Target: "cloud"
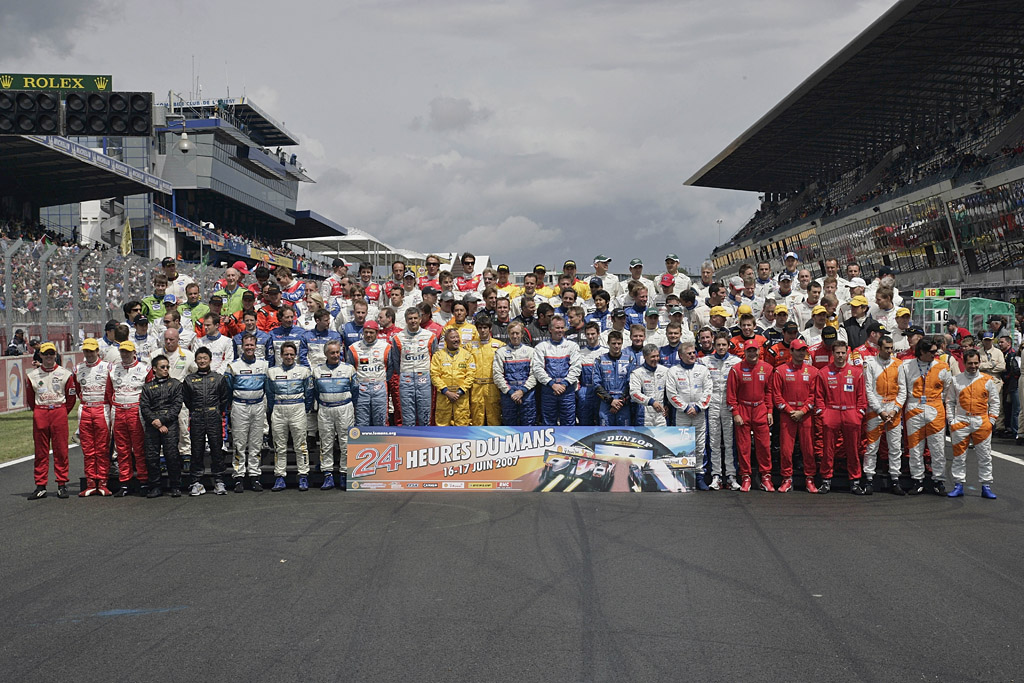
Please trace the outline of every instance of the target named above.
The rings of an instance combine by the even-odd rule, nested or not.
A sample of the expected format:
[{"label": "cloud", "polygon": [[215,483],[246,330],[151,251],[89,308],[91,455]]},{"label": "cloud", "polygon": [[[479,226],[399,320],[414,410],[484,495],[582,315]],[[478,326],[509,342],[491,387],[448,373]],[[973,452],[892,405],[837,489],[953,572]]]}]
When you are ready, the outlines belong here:
[{"label": "cloud", "polygon": [[[438,132],[461,131],[475,124],[487,121],[492,115],[491,111],[483,107],[475,107],[469,99],[448,97],[437,97],[430,101],[427,125],[430,129]],[[418,126],[418,119],[414,119],[414,123]]]},{"label": "cloud", "polygon": [[70,56],[82,34],[100,30],[120,9],[123,3],[119,0],[32,0],[28,2],[11,1],[0,7],[0,59],[10,59],[28,57],[36,53],[51,53],[61,56]]}]

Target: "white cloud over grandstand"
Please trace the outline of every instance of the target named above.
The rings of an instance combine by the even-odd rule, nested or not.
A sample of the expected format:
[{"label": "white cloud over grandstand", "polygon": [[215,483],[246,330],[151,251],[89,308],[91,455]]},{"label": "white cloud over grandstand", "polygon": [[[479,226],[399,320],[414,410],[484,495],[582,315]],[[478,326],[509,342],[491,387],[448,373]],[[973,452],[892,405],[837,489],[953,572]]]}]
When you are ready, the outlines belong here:
[{"label": "white cloud over grandstand", "polygon": [[6,50],[9,70],[113,73],[118,88],[188,91],[191,57],[195,55],[205,96],[220,96],[230,81],[232,96],[245,92],[303,139],[299,155],[318,184],[301,188],[300,205],[375,234],[394,245],[424,251],[473,250],[493,254],[517,268],[574,257],[584,263],[599,250],[613,257],[616,270],[637,254],[653,266],[669,251],[679,252],[685,264],[696,266],[718,240],[717,219],[723,219],[722,239],[738,229],[757,207],[754,194],[683,187],[681,183],[893,4],[893,0],[792,0],[769,3],[750,0],[546,1],[483,3],[467,0],[307,3],[290,5],[286,22],[268,33],[266,19],[281,12],[278,2],[252,0],[246,10],[182,0],[165,7],[160,27],[189,26],[157,50],[151,6],[125,4],[103,31],[72,31],[47,41],[38,6],[55,4],[50,0],[0,10],[0,37],[13,25],[39,38]]}]

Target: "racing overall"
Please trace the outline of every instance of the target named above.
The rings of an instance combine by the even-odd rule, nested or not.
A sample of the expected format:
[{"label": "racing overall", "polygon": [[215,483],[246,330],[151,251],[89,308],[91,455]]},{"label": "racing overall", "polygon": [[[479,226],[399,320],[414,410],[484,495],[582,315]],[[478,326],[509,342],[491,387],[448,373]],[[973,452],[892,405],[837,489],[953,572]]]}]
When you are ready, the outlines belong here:
[{"label": "racing overall", "polygon": [[822,416],[824,435],[824,451],[820,472],[823,479],[831,479],[833,475],[835,453],[840,434],[846,455],[847,470],[851,481],[862,477],[859,447],[862,424],[867,408],[867,401],[862,370],[848,363],[840,368],[831,363],[819,372],[816,385],[815,398],[816,412]]},{"label": "racing overall", "polygon": [[120,483],[125,483],[131,480],[133,464],[138,481],[142,484],[148,483],[148,472],[145,461],[144,442],[144,432],[140,417],[139,399],[149,369],[137,360],[130,365],[126,366],[120,362],[114,364],[108,377],[105,400],[114,410],[114,439],[117,456]]},{"label": "racing overall", "polygon": [[233,478],[240,479],[246,476],[259,477],[261,473],[261,453],[264,427],[266,423],[266,391],[268,364],[267,360],[254,359],[250,362],[240,358],[229,363],[225,378],[232,393],[232,403],[230,412],[233,455]]},{"label": "racing overall", "polygon": [[392,339],[392,355],[391,364],[398,376],[398,395],[392,399],[398,402],[403,426],[425,426],[430,424],[432,397],[432,389],[430,377],[430,364],[435,342],[434,333],[421,327],[414,335],[406,329],[399,332]]},{"label": "racing overall", "polygon": [[355,414],[355,421],[357,426],[385,426],[387,422],[388,396],[387,380],[392,373],[392,366],[390,362],[391,345],[379,337],[372,345],[367,345],[363,339],[349,347],[350,361],[355,370],[355,379],[357,384]]},{"label": "racing overall", "polygon": [[[166,379],[155,378],[145,384],[140,395],[140,410],[145,430],[146,461],[150,486],[160,487],[161,466],[160,457],[162,451],[168,474],[168,483],[173,491],[181,487],[181,458],[179,449],[178,420],[182,405],[182,395],[181,382],[168,376]],[[163,433],[151,423],[158,419],[168,432]]]},{"label": "racing overall", "polygon": [[[438,392],[435,411],[435,421],[437,426],[470,426],[469,395],[476,369],[473,352],[462,345],[455,353],[451,352],[447,347],[440,349],[432,356],[430,374],[433,385]],[[454,402],[442,393],[447,389],[455,390],[460,396]]]},{"label": "racing overall", "polygon": [[[605,353],[595,362],[595,391],[600,401],[599,412],[599,425],[605,427],[612,426],[616,427],[627,426],[631,425],[631,400],[629,396],[629,378],[631,367],[631,362],[626,356],[621,354],[618,358],[612,358],[609,353]],[[611,402],[618,399],[624,400],[622,407],[616,412],[612,412]]]},{"label": "racing overall", "polygon": [[[564,339],[557,343],[550,340],[542,341],[535,346],[535,353],[531,368],[540,390],[541,424],[553,426],[575,426],[576,418],[576,406],[575,391],[581,372],[581,362],[578,344]],[[554,393],[553,388],[557,383],[565,386],[565,391],[559,395]]]},{"label": "racing overall", "polygon": [[184,408],[189,411],[189,429],[192,433],[191,446],[191,459],[189,472],[193,483],[201,481],[204,471],[204,446],[209,445],[211,460],[211,471],[216,481],[221,481],[224,467],[222,447],[223,441],[223,426],[222,415],[229,403],[231,394],[226,381],[223,376],[210,370],[203,372],[198,370],[184,378],[182,389]]},{"label": "racing overall", "polygon": [[657,402],[664,406],[667,414],[667,402],[665,398],[666,387],[668,379],[668,369],[660,365],[652,367],[644,363],[638,367],[634,368],[630,376],[629,383],[630,397],[632,402],[636,407],[635,421],[637,426],[667,426],[666,414],[657,412],[652,406]]},{"label": "racing overall", "polygon": [[54,476],[58,485],[67,485],[69,478],[69,458],[68,451],[69,431],[68,416],[75,406],[77,391],[75,377],[70,371],[57,364],[49,372],[40,366],[26,372],[26,404],[33,409],[34,477],[37,486],[45,486],[48,480],[50,451],[53,450]]},{"label": "racing overall", "polygon": [[481,342],[479,347],[475,351],[474,361],[475,365],[474,379],[470,399],[471,426],[502,425],[500,393],[493,379],[493,361],[497,350],[505,346],[503,342],[492,338],[487,343]]},{"label": "racing overall", "polygon": [[[689,365],[681,362],[667,370],[666,393],[670,403],[676,408],[676,427],[693,427],[695,431],[695,451],[702,465],[707,441],[706,413],[712,401],[713,385],[708,368],[699,362]],[[687,414],[687,409],[691,407],[697,410],[693,416]],[[704,473],[703,466],[700,466],[699,473]]]},{"label": "racing overall", "polygon": [[270,409],[275,451],[274,469],[275,477],[286,477],[288,437],[290,433],[296,456],[297,471],[299,475],[309,475],[309,455],[307,441],[307,414],[312,408],[313,389],[310,369],[295,362],[292,366],[279,365],[267,370],[267,396]]},{"label": "racing overall", "polygon": [[728,378],[733,367],[739,364],[740,359],[727,352],[722,358],[713,353],[702,357],[699,361],[708,368],[713,386],[712,400],[708,410],[711,469],[712,475],[735,477],[736,471],[733,454],[733,444],[734,426],[732,409],[726,398]]},{"label": "racing overall", "polygon": [[[870,479],[875,475],[878,454],[883,434],[887,441],[889,464],[889,475],[894,481],[899,478],[901,469],[902,447],[902,425],[901,414],[906,398],[899,380],[901,361],[893,355],[885,362],[876,355],[865,360],[863,370],[868,409],[865,417],[866,447],[863,460],[863,474]],[[894,409],[896,414],[889,420],[884,422],[879,413],[887,409]]]},{"label": "racing overall", "polygon": [[923,481],[925,470],[923,453],[926,444],[931,454],[932,481],[943,481],[945,470],[945,442],[944,433],[946,425],[944,398],[952,386],[953,378],[946,364],[936,360],[926,364],[916,357],[904,362],[900,367],[899,374],[900,392],[906,395],[904,406],[906,428],[908,436],[908,454],[912,479]]},{"label": "racing overall", "polygon": [[[946,409],[949,416],[953,450],[951,472],[955,482],[962,484],[966,482],[966,457],[969,444],[973,445],[978,461],[978,475],[981,484],[990,486],[993,482],[991,440],[992,430],[1000,410],[1000,393],[998,384],[992,376],[979,372],[971,374],[965,372],[955,376],[946,404]],[[933,477],[934,473],[934,459],[933,455]]]},{"label": "racing overall", "polygon": [[609,350],[599,345],[592,348],[584,344],[580,349],[581,370],[579,387],[576,396],[576,416],[581,426],[593,426],[598,424],[598,415],[600,401],[597,396],[595,385],[596,381],[596,361]]},{"label": "racing overall", "polygon": [[[534,356],[534,349],[525,343],[514,347],[510,345],[502,347],[495,351],[492,366],[492,373],[495,385],[500,393],[502,420],[503,425],[532,426],[536,424],[536,400],[534,390],[536,380],[531,371],[531,362]],[[518,390],[524,391],[520,404],[513,401],[510,395]]]},{"label": "racing overall", "polygon": [[81,405],[79,427],[80,443],[83,454],[85,478],[91,482],[100,482],[105,486],[108,477],[110,464],[109,449],[111,410],[105,399],[106,386],[111,364],[98,359],[95,364],[90,365],[84,361],[78,364],[75,371]]},{"label": "racing overall", "polygon": [[[817,470],[813,442],[813,414],[815,385],[819,372],[806,361],[798,365],[791,361],[776,368],[772,378],[772,401],[779,411],[780,461],[780,472],[783,478],[793,478],[793,451],[798,438],[802,457],[804,476],[810,478],[815,476]],[[805,413],[799,421],[794,421],[790,415],[798,411]]]},{"label": "racing overall", "polygon": [[727,382],[727,401],[734,415],[741,415],[745,425],[736,427],[735,437],[738,454],[740,476],[751,476],[751,434],[753,437],[760,474],[771,474],[770,431],[767,419],[772,400],[771,391],[771,365],[759,359],[753,366],[742,360],[730,370]]},{"label": "racing overall", "polygon": [[313,368],[313,390],[315,399],[318,406],[317,419],[320,441],[320,471],[324,474],[332,472],[334,465],[333,451],[336,440],[339,444],[343,470],[347,465],[347,445],[349,429],[354,426],[354,409],[352,405],[355,369],[350,365],[343,362],[333,366],[324,363]]}]

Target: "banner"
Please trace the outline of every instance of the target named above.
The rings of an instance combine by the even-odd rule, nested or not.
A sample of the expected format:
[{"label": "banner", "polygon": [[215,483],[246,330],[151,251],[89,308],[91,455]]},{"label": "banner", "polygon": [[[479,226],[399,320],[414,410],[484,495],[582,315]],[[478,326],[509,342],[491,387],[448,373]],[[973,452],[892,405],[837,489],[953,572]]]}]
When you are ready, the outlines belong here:
[{"label": "banner", "polygon": [[251,248],[249,254],[250,258],[266,263],[293,269],[294,261],[290,258],[274,254],[258,248]]},{"label": "banner", "polygon": [[657,427],[608,428],[590,427],[357,427],[350,429],[347,456],[347,489],[353,491],[506,491],[685,492],[693,490],[698,459],[695,450],[695,428]]},{"label": "banner", "polygon": [[49,74],[45,75],[33,74],[0,74],[0,88],[11,90],[47,90],[93,92],[107,92],[112,90],[112,75],[71,75]]}]

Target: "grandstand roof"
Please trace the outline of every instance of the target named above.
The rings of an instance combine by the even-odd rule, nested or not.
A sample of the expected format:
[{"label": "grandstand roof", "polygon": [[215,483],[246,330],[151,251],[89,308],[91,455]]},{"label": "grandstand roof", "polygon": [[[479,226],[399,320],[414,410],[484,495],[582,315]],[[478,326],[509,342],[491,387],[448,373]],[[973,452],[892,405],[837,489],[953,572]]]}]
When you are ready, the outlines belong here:
[{"label": "grandstand roof", "polygon": [[687,185],[758,191],[790,191],[815,178],[852,168],[868,158],[889,151],[910,136],[925,134],[982,98],[997,97],[1008,84],[1024,76],[1024,4],[1017,0],[903,0],[893,7],[688,180]]},{"label": "grandstand roof", "polygon": [[39,207],[73,203],[153,192],[172,193],[170,184],[152,175],[59,136],[0,136],[0,194],[16,197]]},{"label": "grandstand roof", "polygon": [[348,235],[348,230],[337,223],[311,210],[288,210],[289,214],[295,219],[295,227],[288,230],[288,239],[299,238],[332,237]]}]

